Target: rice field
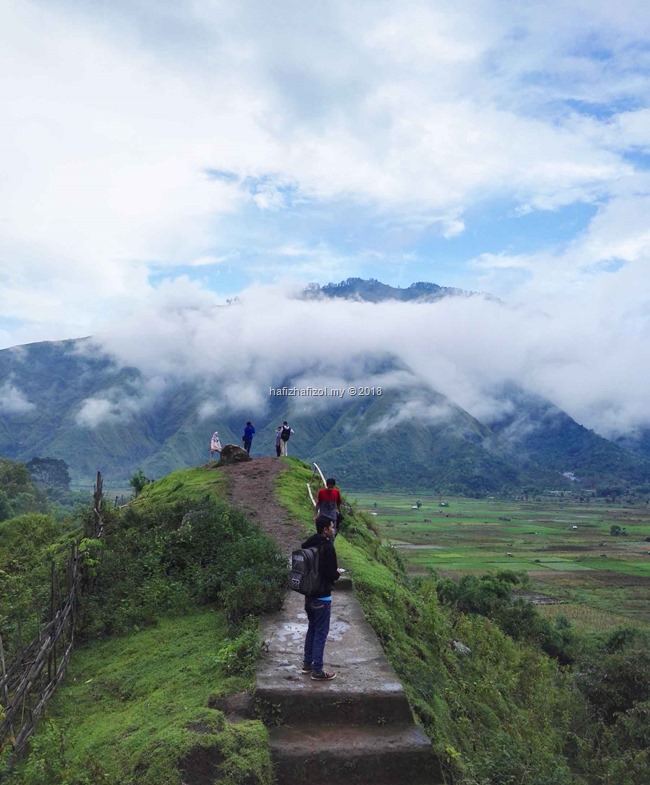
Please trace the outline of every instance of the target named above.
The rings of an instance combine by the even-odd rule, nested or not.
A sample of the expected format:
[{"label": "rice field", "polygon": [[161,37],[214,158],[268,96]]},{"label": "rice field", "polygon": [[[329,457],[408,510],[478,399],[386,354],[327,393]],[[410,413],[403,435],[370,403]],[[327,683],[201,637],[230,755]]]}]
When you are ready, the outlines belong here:
[{"label": "rice field", "polygon": [[[386,543],[398,548],[414,574],[433,570],[442,577],[507,569],[526,572],[531,578],[531,591],[544,602],[543,612],[549,615],[564,613],[580,628],[600,630],[622,625],[650,626],[650,509],[645,505],[605,504],[602,500],[592,499],[586,502],[548,496],[534,502],[496,499],[473,499],[378,492],[361,492],[347,495],[373,517]],[[612,525],[626,533],[621,536],[612,536]]]}]

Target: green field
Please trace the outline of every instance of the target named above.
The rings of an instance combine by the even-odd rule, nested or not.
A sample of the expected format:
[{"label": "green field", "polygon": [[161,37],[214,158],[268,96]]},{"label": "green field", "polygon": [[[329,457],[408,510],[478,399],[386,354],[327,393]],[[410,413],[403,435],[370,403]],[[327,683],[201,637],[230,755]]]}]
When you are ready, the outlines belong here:
[{"label": "green field", "polygon": [[[349,496],[364,510],[371,513],[386,543],[397,547],[413,572],[425,572],[432,567],[442,577],[507,569],[526,572],[531,578],[531,598],[548,616],[562,613],[581,628],[601,630],[621,625],[650,626],[650,540],[650,511],[645,504],[637,506],[611,505],[595,499],[585,503],[563,498],[547,497],[539,501],[516,501],[496,499],[474,499],[377,492],[360,492]],[[625,536],[613,536],[609,533],[613,524],[628,532]],[[421,508],[413,508],[417,501],[421,502]]]}]

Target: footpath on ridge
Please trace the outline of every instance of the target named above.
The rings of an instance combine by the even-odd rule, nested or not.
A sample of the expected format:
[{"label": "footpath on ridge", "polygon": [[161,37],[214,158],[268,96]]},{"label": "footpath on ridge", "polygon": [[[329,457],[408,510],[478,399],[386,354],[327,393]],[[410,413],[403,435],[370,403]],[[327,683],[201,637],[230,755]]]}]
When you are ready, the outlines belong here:
[{"label": "footpath on ridge", "polygon": [[[302,595],[288,590],[284,609],[262,619],[263,654],[258,663],[255,698],[269,728],[271,747],[278,784],[324,785],[339,781],[356,785],[433,785],[444,781],[426,735],[415,723],[400,681],[385,656],[374,631],[367,622],[353,591],[353,581],[346,575],[336,583],[333,595],[332,622],[325,653],[326,668],[338,674],[331,682],[316,682],[301,672],[302,650],[307,624]],[[285,462],[275,458],[255,458],[251,462],[224,467],[229,476],[229,500],[248,511],[268,534],[276,539],[287,556],[306,537],[304,524],[292,520],[276,500],[275,481],[277,473],[286,468]]]}]

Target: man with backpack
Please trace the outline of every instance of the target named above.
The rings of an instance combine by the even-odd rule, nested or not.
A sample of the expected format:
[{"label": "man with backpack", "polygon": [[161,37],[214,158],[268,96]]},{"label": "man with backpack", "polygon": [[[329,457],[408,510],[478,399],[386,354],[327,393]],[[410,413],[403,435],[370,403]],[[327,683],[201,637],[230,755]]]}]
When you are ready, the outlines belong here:
[{"label": "man with backpack", "polygon": [[293,429],[288,425],[287,421],[284,421],[282,427],[282,431],[280,435],[281,445],[281,456],[288,456],[288,442],[292,433],[294,433]]},{"label": "man with backpack", "polygon": [[318,548],[318,568],[320,582],[316,590],[305,597],[305,610],[308,620],[308,628],[304,645],[302,673],[310,673],[313,681],[328,681],[334,679],[336,674],[323,670],[323,656],[330,625],[332,595],[332,585],[344,570],[338,568],[336,552],[333,543],[334,533],[334,521],[321,515],[316,520],[317,533],[313,535],[302,544],[302,549],[314,547]]}]

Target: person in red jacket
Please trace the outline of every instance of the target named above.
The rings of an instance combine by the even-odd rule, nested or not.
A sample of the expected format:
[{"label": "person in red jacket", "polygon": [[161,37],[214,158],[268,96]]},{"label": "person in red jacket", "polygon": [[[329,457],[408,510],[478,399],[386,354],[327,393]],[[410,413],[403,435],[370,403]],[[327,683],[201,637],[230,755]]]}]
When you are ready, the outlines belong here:
[{"label": "person in red jacket", "polygon": [[335,531],[338,531],[338,525],[341,515],[341,505],[342,501],[340,492],[336,487],[336,481],[333,477],[326,480],[326,487],[319,490],[317,497],[315,520],[321,515],[333,521],[335,525]]}]

